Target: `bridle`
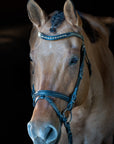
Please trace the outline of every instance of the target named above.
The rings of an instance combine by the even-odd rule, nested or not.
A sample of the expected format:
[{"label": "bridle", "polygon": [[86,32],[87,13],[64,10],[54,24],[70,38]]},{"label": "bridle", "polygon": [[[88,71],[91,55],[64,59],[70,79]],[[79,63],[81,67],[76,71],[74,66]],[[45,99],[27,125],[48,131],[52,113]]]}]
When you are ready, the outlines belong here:
[{"label": "bridle", "polygon": [[[71,96],[69,97],[61,93],[55,91],[47,90],[43,90],[35,91],[34,86],[33,84],[32,95],[33,100],[33,104],[34,108],[35,106],[38,101],[39,100],[41,100],[45,99],[52,107],[55,111],[62,125],[63,122],[66,129],[68,136],[68,140],[69,144],[71,144],[73,143],[72,138],[72,134],[70,126],[70,123],[72,119],[72,109],[77,97],[77,93],[79,86],[81,80],[83,76],[84,61],[85,59],[88,66],[89,74],[90,76],[91,74],[91,65],[88,58],[85,47],[84,40],[83,36],[80,34],[76,32],[71,32],[60,34],[61,35],[50,36],[40,32],[38,32],[38,37],[45,40],[52,41],[63,39],[71,37],[77,37],[81,39],[82,40],[82,44],[80,54],[80,66],[78,74],[78,76],[77,80],[76,85],[73,92]],[[58,98],[67,102],[68,104],[64,111],[62,112],[59,111],[59,110],[51,98],[51,97]],[[66,112],[69,112],[70,114],[70,121],[66,116]]]}]

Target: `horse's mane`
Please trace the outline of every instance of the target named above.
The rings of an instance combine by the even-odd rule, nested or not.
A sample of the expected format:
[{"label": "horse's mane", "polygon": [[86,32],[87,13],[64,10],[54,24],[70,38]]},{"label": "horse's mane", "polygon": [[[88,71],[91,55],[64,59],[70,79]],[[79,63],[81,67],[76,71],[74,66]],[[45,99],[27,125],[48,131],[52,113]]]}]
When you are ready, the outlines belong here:
[{"label": "horse's mane", "polygon": [[81,16],[82,24],[82,26],[89,39],[91,43],[94,43],[99,40],[100,36],[98,31],[94,28],[92,26],[89,22],[90,21],[86,20],[83,16]]},{"label": "horse's mane", "polygon": [[62,23],[65,19],[64,14],[62,11],[58,11],[52,16],[51,21],[51,25],[50,32],[56,32],[56,30]]}]

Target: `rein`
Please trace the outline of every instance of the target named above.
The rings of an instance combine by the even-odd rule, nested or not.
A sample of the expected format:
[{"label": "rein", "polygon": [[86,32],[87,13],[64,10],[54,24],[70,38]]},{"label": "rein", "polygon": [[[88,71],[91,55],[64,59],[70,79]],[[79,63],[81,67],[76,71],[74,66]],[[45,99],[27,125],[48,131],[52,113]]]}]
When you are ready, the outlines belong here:
[{"label": "rein", "polygon": [[[72,134],[70,126],[70,123],[72,119],[72,109],[77,97],[77,93],[79,86],[81,80],[83,76],[84,61],[85,59],[88,66],[89,74],[90,76],[91,74],[91,65],[88,58],[85,47],[84,40],[83,36],[76,32],[71,32],[60,34],[61,35],[50,36],[40,32],[38,32],[38,37],[39,37],[45,40],[52,41],[58,40],[66,38],[72,37],[72,36],[80,38],[82,40],[82,44],[80,54],[80,66],[78,74],[78,79],[77,77],[76,85],[73,92],[71,96],[69,97],[61,93],[55,91],[47,90],[40,90],[35,92],[34,86],[33,84],[32,96],[33,100],[33,104],[34,108],[35,106],[38,101],[38,100],[42,100],[45,99],[52,107],[55,111],[62,125],[63,122],[66,129],[68,136],[68,140],[69,144],[72,144],[73,142],[72,138]],[[60,112],[55,104],[51,98],[51,97],[58,98],[67,102],[68,104],[64,111],[62,112]],[[67,113],[65,112],[69,112],[70,114],[70,119],[69,121],[65,114]]]}]

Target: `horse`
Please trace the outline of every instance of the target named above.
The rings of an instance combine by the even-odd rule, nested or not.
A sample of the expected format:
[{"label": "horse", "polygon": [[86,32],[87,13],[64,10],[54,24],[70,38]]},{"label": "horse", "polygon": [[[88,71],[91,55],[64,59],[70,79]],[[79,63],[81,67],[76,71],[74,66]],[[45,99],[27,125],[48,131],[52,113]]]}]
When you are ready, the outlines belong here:
[{"label": "horse", "polygon": [[109,37],[110,31],[108,27],[114,24],[114,19],[110,17],[98,17],[79,12],[75,9],[71,0],[66,0],[63,11],[55,11],[48,16],[34,0],[29,0],[27,4],[27,9],[29,18],[33,25],[29,40],[30,48],[30,63],[31,85],[34,110],[31,119],[27,125],[28,133],[34,144],[113,144],[114,126],[114,74],[114,59],[109,47]]}]

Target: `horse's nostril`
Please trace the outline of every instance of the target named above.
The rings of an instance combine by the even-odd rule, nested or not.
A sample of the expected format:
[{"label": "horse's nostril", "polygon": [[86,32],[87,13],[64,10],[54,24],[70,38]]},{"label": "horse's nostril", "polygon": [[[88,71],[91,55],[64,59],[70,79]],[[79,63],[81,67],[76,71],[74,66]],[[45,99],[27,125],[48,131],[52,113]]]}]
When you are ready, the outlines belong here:
[{"label": "horse's nostril", "polygon": [[58,135],[56,128],[51,125],[49,125],[45,130],[45,135],[46,133],[45,137],[46,135],[45,139],[47,143],[49,143],[56,140]]}]

